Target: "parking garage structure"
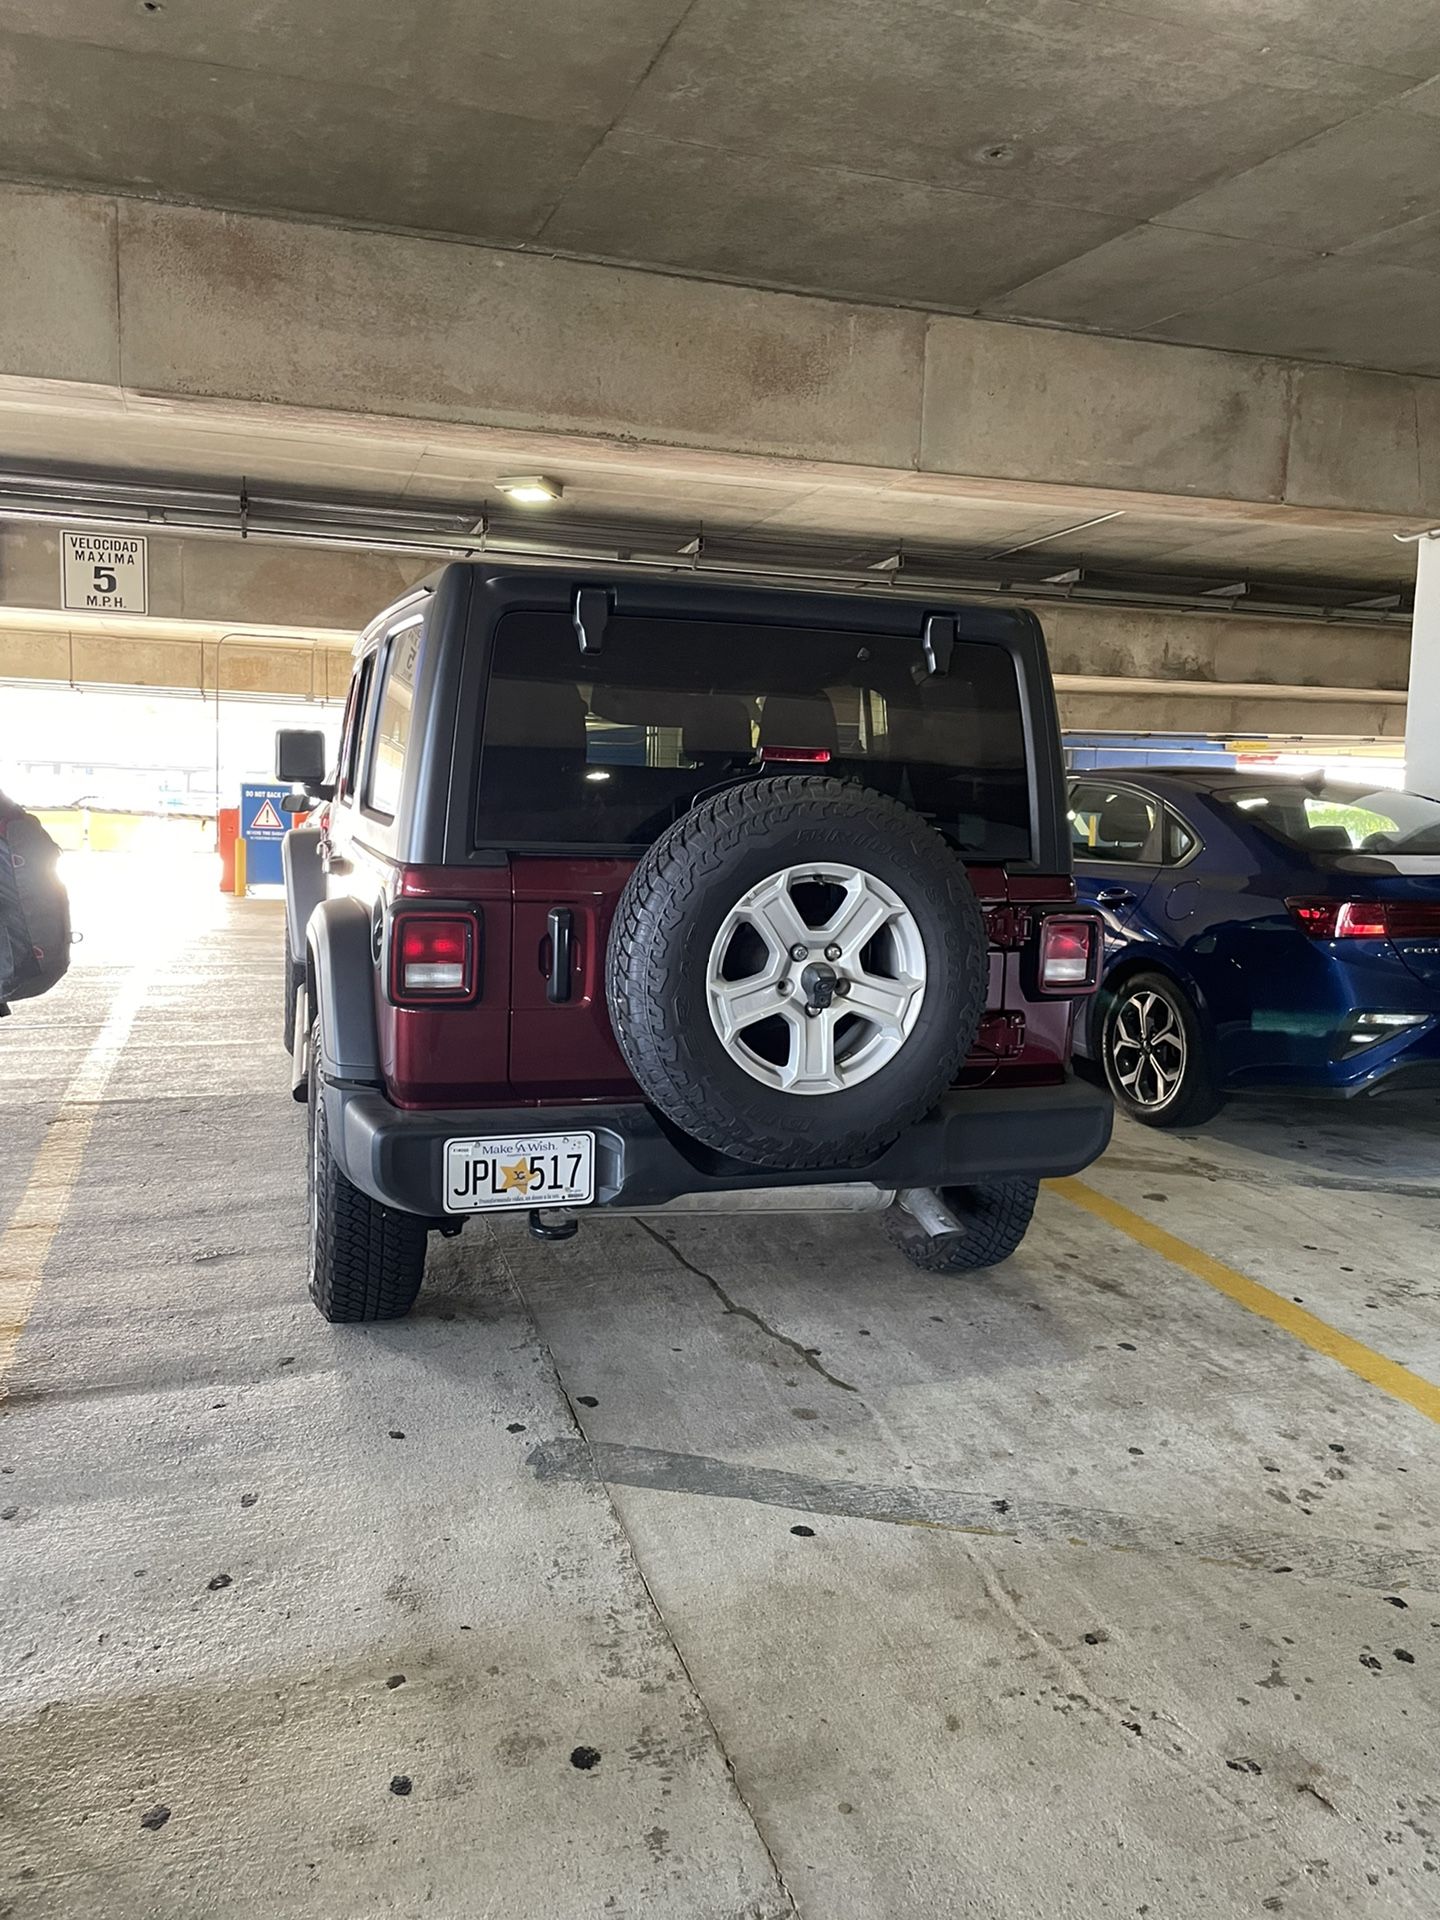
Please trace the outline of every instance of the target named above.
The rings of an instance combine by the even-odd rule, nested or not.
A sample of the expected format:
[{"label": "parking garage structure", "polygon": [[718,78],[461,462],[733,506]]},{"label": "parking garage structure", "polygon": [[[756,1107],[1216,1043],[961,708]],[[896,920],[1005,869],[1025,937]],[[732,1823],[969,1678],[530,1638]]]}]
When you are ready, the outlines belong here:
[{"label": "parking garage structure", "polygon": [[[413,1315],[389,1326],[330,1327],[306,1300],[306,1128],[281,1036],[284,902],[220,891],[213,813],[271,775],[267,737],[282,724],[338,729],[357,635],[447,560],[1032,608],[1044,628],[1074,768],[1193,754],[1432,791],[1440,411],[1426,236],[1435,55],[1413,7],[1367,14],[1367,60],[1319,13],[1227,27],[1074,8],[1042,22],[1031,86],[1070,102],[1082,51],[1146,80],[1103,108],[1146,164],[1123,166],[1089,122],[1068,128],[1082,182],[967,99],[965,155],[941,157],[851,71],[876,55],[875,24],[838,9],[835,60],[802,113],[766,109],[809,45],[793,11],[741,9],[748,84],[734,85],[711,8],[629,8],[598,63],[546,60],[542,26],[512,42],[504,126],[467,36],[497,31],[480,8],[444,52],[377,15],[338,52],[318,16],[258,53],[243,21],[168,53],[169,13],[6,34],[29,97],[64,107],[11,117],[0,162],[0,779],[58,821],[82,940],[65,983],[0,1025],[0,1576],[4,1901],[17,1918],[181,1914],[848,1915],[1419,1911],[1433,1899],[1439,1583],[1433,1467],[1440,1410],[1434,1095],[1320,1104],[1262,1091],[1176,1132],[1122,1122],[1104,1160],[1043,1190],[1025,1246],[988,1275],[917,1272],[868,1215],[595,1218],[558,1243],[497,1217],[435,1239]],[[484,194],[421,191],[449,170],[370,169],[336,88],[395,84],[418,61],[491,163]],[[313,159],[321,133],[346,165],[240,168],[240,142],[135,160],[173,104],[190,120],[203,69]],[[1016,72],[1016,26],[905,8],[905,76]],[[144,608],[67,605],[64,535],[146,542]],[[122,104],[82,115],[97,71],[127,72]]]}]

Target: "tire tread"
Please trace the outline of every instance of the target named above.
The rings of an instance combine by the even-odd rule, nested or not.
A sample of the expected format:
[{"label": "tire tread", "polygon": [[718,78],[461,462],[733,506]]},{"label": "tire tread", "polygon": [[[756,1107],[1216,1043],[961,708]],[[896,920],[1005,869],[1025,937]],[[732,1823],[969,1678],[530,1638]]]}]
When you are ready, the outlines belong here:
[{"label": "tire tread", "polygon": [[420,1218],[382,1205],[350,1182],[330,1153],[325,1105],[318,1097],[312,1070],[310,1123],[318,1135],[311,1169],[318,1169],[310,1295],[326,1321],[353,1324],[399,1319],[411,1310],[422,1282],[428,1237],[426,1225]]},{"label": "tire tread", "polygon": [[[966,1190],[970,1197],[961,1214],[965,1229],[958,1234],[932,1238],[897,1204],[882,1215],[889,1238],[916,1268],[929,1273],[976,1271],[999,1265],[1017,1251],[1030,1229],[1038,1197],[1038,1182],[1013,1178]],[[952,1205],[947,1189],[941,1195]]]}]

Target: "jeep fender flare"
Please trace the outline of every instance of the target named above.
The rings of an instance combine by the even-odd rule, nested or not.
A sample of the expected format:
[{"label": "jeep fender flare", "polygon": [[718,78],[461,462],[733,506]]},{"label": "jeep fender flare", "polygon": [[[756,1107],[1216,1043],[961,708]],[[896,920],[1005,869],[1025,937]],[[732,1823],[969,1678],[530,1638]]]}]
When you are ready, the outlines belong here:
[{"label": "jeep fender flare", "polygon": [[326,874],[320,858],[321,833],[318,828],[291,828],[281,841],[283,878],[285,891],[287,950],[292,968],[297,978],[306,960],[307,930],[311,916],[326,897]]},{"label": "jeep fender flare", "polygon": [[311,1005],[319,1022],[319,1070],[325,1081],[374,1086],[382,1082],[374,1005],[375,981],[371,914],[361,902],[349,896],[324,900],[312,911],[305,933],[307,952],[307,986]]}]

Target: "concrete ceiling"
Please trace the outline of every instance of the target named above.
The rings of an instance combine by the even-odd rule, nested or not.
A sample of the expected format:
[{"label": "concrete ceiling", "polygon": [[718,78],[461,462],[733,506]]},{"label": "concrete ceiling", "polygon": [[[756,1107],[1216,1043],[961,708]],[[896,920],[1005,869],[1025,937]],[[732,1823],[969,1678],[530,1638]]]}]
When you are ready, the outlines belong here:
[{"label": "concrete ceiling", "polygon": [[427,232],[853,297],[1402,371],[1440,373],[1440,7],[1427,0],[937,0],[342,0],[7,0],[0,37],[0,175]]}]

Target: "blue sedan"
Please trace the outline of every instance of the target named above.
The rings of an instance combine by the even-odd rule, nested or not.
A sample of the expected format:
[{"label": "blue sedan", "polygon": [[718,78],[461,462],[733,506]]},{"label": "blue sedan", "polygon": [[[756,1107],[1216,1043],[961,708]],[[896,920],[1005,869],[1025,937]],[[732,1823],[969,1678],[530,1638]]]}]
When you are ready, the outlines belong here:
[{"label": "blue sedan", "polygon": [[1071,776],[1070,810],[1079,898],[1101,912],[1105,927],[1103,986],[1077,1038],[1079,1052],[1100,1063],[1123,1110],[1151,1127],[1193,1126],[1211,1117],[1232,1091],[1290,1089],[1349,1096],[1389,1089],[1440,1088],[1440,803],[1414,795],[1329,781],[1228,771],[1100,771]]}]

